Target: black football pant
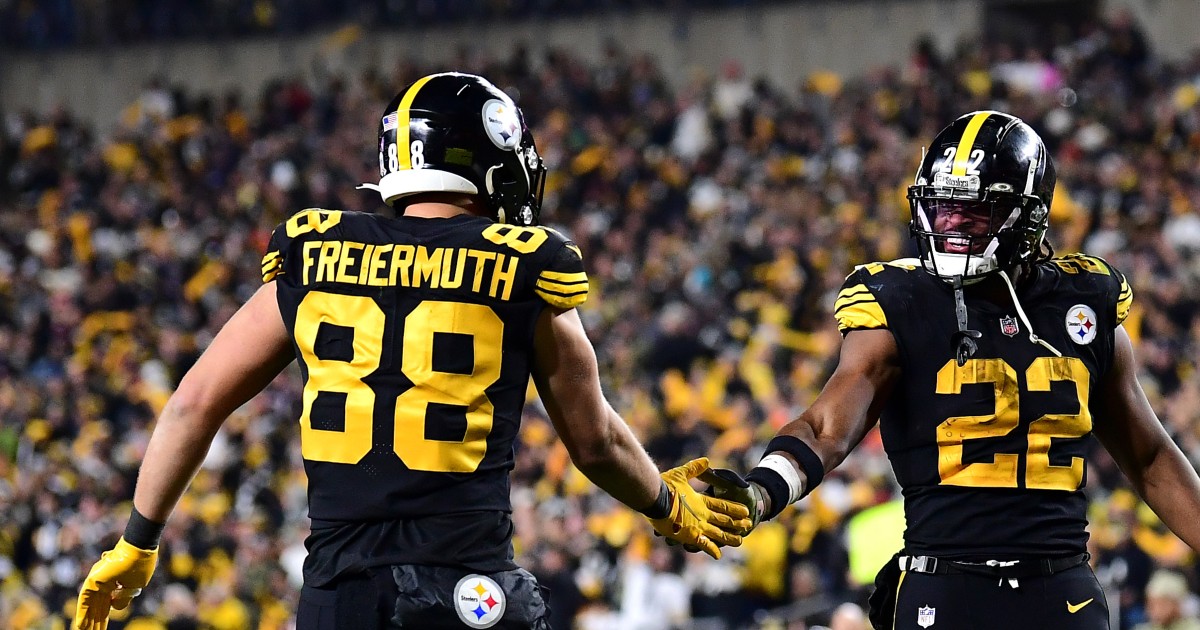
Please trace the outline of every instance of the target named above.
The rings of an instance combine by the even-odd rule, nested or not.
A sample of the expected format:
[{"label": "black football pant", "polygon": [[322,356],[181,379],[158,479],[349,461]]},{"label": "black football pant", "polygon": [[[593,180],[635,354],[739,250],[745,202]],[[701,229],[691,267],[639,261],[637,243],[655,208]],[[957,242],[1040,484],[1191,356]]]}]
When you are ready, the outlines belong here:
[{"label": "black football pant", "polygon": [[1015,588],[1008,580],[972,574],[928,574],[909,571],[904,574],[898,588],[894,630],[1075,630],[1109,630],[1109,612],[1103,592],[1090,567],[1086,563],[1052,575],[1017,579]]},{"label": "black football pant", "polygon": [[303,587],[298,605],[296,630],[373,630],[377,629],[454,630],[477,628],[493,628],[497,630],[549,630],[548,590],[539,586],[533,576],[523,569],[480,575],[455,568],[409,565],[376,568],[368,573],[343,578],[329,588]]}]

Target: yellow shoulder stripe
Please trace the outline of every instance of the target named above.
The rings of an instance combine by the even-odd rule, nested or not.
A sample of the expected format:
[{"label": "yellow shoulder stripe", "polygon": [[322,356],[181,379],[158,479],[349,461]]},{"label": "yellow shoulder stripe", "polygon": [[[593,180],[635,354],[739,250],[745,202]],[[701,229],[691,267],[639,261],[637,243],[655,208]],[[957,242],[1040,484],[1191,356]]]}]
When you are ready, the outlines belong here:
[{"label": "yellow shoulder stripe", "polygon": [[574,272],[568,273],[543,270],[540,275],[541,279],[563,283],[575,283],[588,281],[586,272]]},{"label": "yellow shoulder stripe", "polygon": [[588,296],[587,291],[568,296],[563,296],[552,293],[548,293],[535,288],[535,293],[549,304],[561,309],[567,309],[574,308],[585,302]]},{"label": "yellow shoulder stripe", "polygon": [[1133,301],[1133,293],[1132,289],[1127,283],[1123,281],[1121,294],[1119,295],[1116,306],[1116,317],[1118,326],[1128,317]]},{"label": "yellow shoulder stripe", "polygon": [[269,282],[275,278],[278,274],[282,273],[282,259],[281,254],[277,251],[270,251],[263,258],[261,271],[264,284]]},{"label": "yellow shoulder stripe", "polygon": [[876,301],[857,303],[845,306],[836,311],[836,317],[840,331],[844,332],[853,329],[864,329],[887,328],[887,320],[882,308]]},{"label": "yellow shoulder stripe", "polygon": [[543,290],[556,292],[566,294],[571,294],[582,291],[587,291],[589,288],[589,284],[586,280],[581,282],[571,283],[570,284],[551,282],[547,280],[539,279],[536,283],[537,287]]},{"label": "yellow shoulder stripe", "polygon": [[870,293],[869,289],[864,284],[860,284],[842,289],[839,293],[839,298],[862,293]]},{"label": "yellow shoulder stripe", "polygon": [[871,291],[865,289],[860,292],[851,293],[847,290],[843,291],[835,302],[834,307],[835,312],[843,308],[854,304],[865,303],[878,303]]}]

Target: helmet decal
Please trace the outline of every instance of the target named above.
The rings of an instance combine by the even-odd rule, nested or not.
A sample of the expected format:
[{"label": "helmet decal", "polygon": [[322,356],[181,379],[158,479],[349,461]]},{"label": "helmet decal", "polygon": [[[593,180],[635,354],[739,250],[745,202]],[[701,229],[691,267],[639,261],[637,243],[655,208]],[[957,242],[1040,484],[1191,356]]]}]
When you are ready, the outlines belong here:
[{"label": "helmet decal", "polygon": [[979,165],[984,155],[983,151],[978,149],[972,150],[981,128],[993,112],[982,111],[973,114],[962,134],[955,153],[951,156],[953,161],[951,171],[952,175],[961,176],[973,173],[977,176]]},{"label": "helmet decal", "polygon": [[[399,170],[407,170],[413,168],[411,150],[410,134],[411,130],[411,108],[413,103],[423,87],[433,78],[438,75],[432,75],[421,78],[411,85],[404,94],[396,110],[398,116],[396,130],[395,151],[398,161],[397,166]],[[389,157],[392,152],[389,148]]]},{"label": "helmet decal", "polygon": [[491,99],[485,103],[482,112],[483,123],[488,137],[498,148],[505,150],[514,150],[521,142],[521,122],[514,105],[497,99]]}]

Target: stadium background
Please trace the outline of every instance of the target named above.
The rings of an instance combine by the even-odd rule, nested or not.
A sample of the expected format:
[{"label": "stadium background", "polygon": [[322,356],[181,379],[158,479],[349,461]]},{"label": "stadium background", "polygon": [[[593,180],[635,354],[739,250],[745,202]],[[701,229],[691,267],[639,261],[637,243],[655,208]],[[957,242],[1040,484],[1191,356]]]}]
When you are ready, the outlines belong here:
[{"label": "stadium background", "polygon": [[[1200,317],[1200,40],[1189,0],[1128,2],[853,2],[479,0],[324,3],[311,0],[134,1],[0,0],[0,628],[62,628],[86,568],[119,535],[154,415],[197,354],[258,283],[259,259],[272,226],[308,206],[370,211],[376,201],[352,187],[373,178],[375,117],[398,88],[426,72],[453,68],[483,73],[520,99],[551,169],[543,217],[579,241],[594,285],[582,312],[600,356],[607,393],[663,466],[703,453],[743,470],[775,429],[811,401],[831,369],[839,339],[830,311],[835,291],[854,264],[909,255],[903,193],[925,142],[947,121],[969,109],[1000,108],[1023,117],[1040,130],[1056,158],[1061,179],[1052,214],[1055,247],[1105,257],[1128,274],[1137,293],[1130,328],[1151,402],[1189,458],[1200,463]],[[552,589],[556,628],[864,628],[844,602],[864,603],[866,583],[897,534],[896,489],[875,433],[811,497],[716,562],[656,544],[642,520],[597,491],[571,467],[531,390],[513,477],[518,559]],[[112,628],[287,628],[295,601],[306,530],[304,483],[296,437],[298,375],[293,368],[230,419],[164,535],[162,562],[152,585]],[[1144,622],[1150,577],[1164,567],[1150,591],[1195,613],[1196,559],[1130,492],[1111,460],[1097,449],[1089,470],[1094,561],[1122,629]]]}]

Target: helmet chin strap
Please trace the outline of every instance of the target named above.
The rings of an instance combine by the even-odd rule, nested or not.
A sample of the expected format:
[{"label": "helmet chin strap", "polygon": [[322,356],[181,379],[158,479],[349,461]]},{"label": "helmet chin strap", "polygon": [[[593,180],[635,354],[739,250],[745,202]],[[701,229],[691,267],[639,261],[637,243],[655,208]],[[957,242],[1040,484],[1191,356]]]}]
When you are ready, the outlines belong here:
[{"label": "helmet chin strap", "polygon": [[1031,324],[1024,311],[1018,298],[1013,284],[1005,270],[1002,270],[998,273],[1003,280],[1007,287],[1016,309],[1018,316],[1029,331],[1029,342],[1045,347],[1058,357],[1063,357],[1062,353],[1049,343],[1036,335]]},{"label": "helmet chin strap", "polygon": [[968,317],[963,294],[963,275],[955,275],[951,280],[954,293],[955,307],[958,329],[952,337],[952,342],[956,348],[956,356],[957,362],[960,367],[964,366],[967,360],[977,352],[978,348],[977,340],[982,336],[982,332],[968,328]]},{"label": "helmet chin strap", "polygon": [[[956,358],[959,367],[964,366],[967,360],[977,352],[978,348],[977,340],[982,336],[979,331],[968,328],[968,319],[963,292],[963,276],[955,275],[951,280],[954,293],[956,317],[958,329],[952,337],[952,342],[955,346]],[[1004,282],[1012,299],[1019,318],[1029,332],[1029,341],[1037,345],[1041,345],[1058,357],[1063,357],[1062,353],[1051,344],[1035,334],[1031,323],[1023,309],[1015,291],[1014,286],[1006,270],[1000,270],[999,275]]]}]

